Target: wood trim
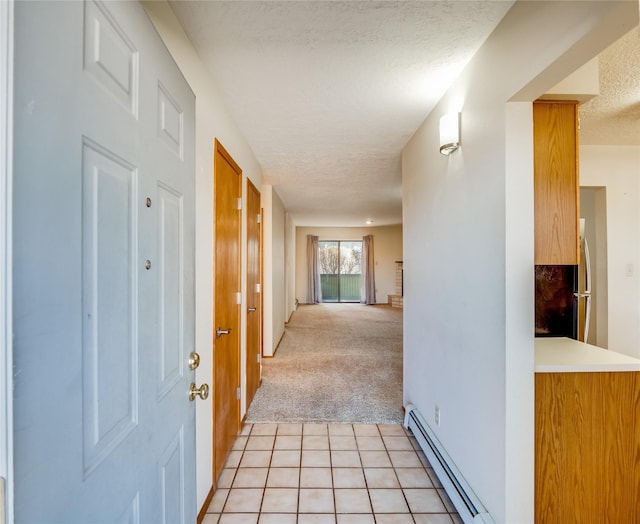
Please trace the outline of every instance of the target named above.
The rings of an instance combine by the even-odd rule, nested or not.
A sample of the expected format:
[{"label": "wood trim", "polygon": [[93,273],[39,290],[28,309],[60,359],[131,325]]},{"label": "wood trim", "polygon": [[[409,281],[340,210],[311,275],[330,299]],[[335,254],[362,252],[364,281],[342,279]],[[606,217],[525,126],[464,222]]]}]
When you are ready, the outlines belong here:
[{"label": "wood trim", "polygon": [[209,507],[213,498],[215,491],[214,485],[213,487],[212,485],[202,507],[199,512],[197,516],[197,524],[201,524],[206,516]]},{"label": "wood trim", "polygon": [[283,331],[283,332],[274,350],[273,355],[274,357],[276,353],[286,334],[286,331]]},{"label": "wood trim", "polygon": [[281,336],[274,350],[272,355],[268,356],[263,356],[263,358],[270,359],[270,358],[274,358],[276,355],[276,353],[286,334],[286,330]]},{"label": "wood trim", "polygon": [[220,155],[224,157],[226,161],[230,164],[234,171],[235,171],[240,175],[242,175],[242,170],[240,167],[219,141],[216,137],[214,140],[215,149]]},{"label": "wood trim", "polygon": [[[264,357],[264,283],[264,238],[265,240],[264,231],[265,215],[264,210],[261,204],[260,213],[261,214],[260,227],[260,284],[261,288],[260,299],[260,338],[261,358]],[[261,375],[260,384],[262,383],[262,377]],[[262,205],[262,195],[261,197],[261,203]]]}]

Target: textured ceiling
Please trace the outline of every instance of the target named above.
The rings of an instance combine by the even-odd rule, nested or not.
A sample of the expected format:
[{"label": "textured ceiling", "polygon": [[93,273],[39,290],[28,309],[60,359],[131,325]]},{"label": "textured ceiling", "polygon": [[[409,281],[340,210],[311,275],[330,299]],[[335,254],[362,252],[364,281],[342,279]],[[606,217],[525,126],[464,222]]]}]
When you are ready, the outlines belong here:
[{"label": "textured ceiling", "polygon": [[204,63],[212,73],[227,106],[263,167],[264,183],[273,184],[297,225],[364,225],[365,219],[372,218],[375,225],[401,223],[401,150],[443,93],[511,6],[511,1],[428,2],[424,1],[182,1],[169,2]]},{"label": "textured ceiling", "polygon": [[[230,111],[263,168],[264,183],[273,184],[297,225],[318,226],[362,226],[367,218],[380,225],[402,222],[401,150],[453,80],[512,5],[512,1],[252,1],[170,0],[170,5],[214,79]],[[636,28],[600,56],[601,95],[581,106],[581,144],[640,144],[640,33]]]},{"label": "textured ceiling", "polygon": [[640,27],[636,27],[600,54],[600,95],[580,106],[580,143],[584,145],[640,145]]}]

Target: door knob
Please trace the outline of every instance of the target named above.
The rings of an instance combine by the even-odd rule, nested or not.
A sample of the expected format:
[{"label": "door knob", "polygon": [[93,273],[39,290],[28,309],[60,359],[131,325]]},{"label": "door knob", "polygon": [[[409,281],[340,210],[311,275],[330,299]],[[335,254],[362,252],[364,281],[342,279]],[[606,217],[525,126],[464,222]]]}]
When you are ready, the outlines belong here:
[{"label": "door knob", "polygon": [[194,370],[199,367],[200,361],[200,357],[198,353],[196,352],[191,352],[189,356],[189,368],[190,370]]},{"label": "door knob", "polygon": [[231,329],[231,328],[224,330],[219,327],[218,327],[216,331],[216,338],[220,338],[223,335],[227,335],[230,333]]},{"label": "door knob", "polygon": [[248,309],[248,313],[255,312],[256,310],[256,308],[254,307],[249,307]]},{"label": "door knob", "polygon": [[203,384],[198,388],[195,383],[192,382],[190,386],[189,395],[189,400],[191,401],[195,400],[195,397],[198,396],[203,400],[207,400],[209,393],[209,387],[207,383]]}]

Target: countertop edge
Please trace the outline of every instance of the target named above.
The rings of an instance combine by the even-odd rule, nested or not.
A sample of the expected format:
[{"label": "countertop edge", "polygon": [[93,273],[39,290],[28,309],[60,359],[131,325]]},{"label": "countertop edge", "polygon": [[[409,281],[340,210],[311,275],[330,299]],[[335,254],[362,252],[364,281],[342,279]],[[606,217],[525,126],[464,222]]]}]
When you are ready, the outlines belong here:
[{"label": "countertop edge", "polygon": [[640,360],[631,356],[595,346],[571,339],[565,338],[535,338],[535,358],[534,373],[583,373],[606,372],[640,372]]},{"label": "countertop edge", "polygon": [[628,365],[609,365],[605,364],[595,365],[575,365],[571,364],[563,365],[543,365],[535,365],[534,373],[591,373],[622,372],[640,372],[640,366],[636,367],[631,367]]}]

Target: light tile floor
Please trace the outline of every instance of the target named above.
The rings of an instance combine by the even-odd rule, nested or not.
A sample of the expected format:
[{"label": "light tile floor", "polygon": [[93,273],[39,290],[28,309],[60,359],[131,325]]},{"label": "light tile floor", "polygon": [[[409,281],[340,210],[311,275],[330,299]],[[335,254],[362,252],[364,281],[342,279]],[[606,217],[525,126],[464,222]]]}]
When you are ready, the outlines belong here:
[{"label": "light tile floor", "polygon": [[462,522],[414,438],[399,424],[380,425],[356,424],[261,424],[246,425],[236,441],[218,481],[216,491],[202,524],[458,524]]}]

